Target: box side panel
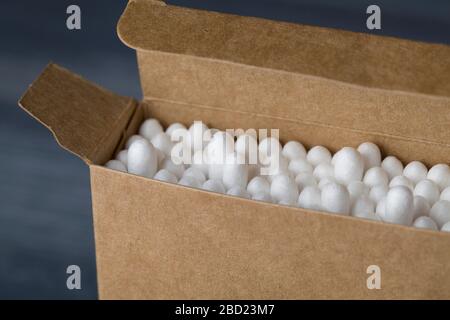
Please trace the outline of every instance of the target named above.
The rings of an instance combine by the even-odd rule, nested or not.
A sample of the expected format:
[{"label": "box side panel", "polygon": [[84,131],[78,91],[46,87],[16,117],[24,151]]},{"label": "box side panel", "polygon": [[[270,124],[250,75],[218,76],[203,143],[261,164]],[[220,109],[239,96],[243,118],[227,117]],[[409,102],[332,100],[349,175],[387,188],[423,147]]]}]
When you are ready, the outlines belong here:
[{"label": "box side panel", "polygon": [[[185,8],[168,5],[154,5],[154,1],[141,1],[131,1],[118,24],[119,37],[128,45],[138,50],[164,52],[224,61],[321,77],[371,87],[450,96],[450,46],[429,44],[393,38],[268,20]],[[143,83],[148,79],[142,78]]]},{"label": "box side panel", "polygon": [[[450,234],[441,233],[367,221],[229,197],[156,181],[92,166],[92,180],[99,289],[101,299],[303,299],[308,298],[419,299],[450,299]],[[381,267],[381,290],[367,290],[367,268],[372,265]]]},{"label": "box side panel", "polygon": [[343,129],[338,127],[322,125],[312,122],[292,119],[288,120],[256,114],[240,112],[234,112],[222,109],[210,108],[204,106],[178,103],[177,102],[153,99],[144,101],[143,107],[147,116],[159,119],[165,127],[174,122],[181,122],[188,126],[195,120],[201,120],[211,127],[222,129],[279,129],[280,139],[284,142],[295,140],[302,142],[307,147],[321,145],[325,146],[334,152],[345,146],[357,147],[362,142],[371,141],[379,145],[384,155],[395,155],[405,164],[414,160],[419,160],[431,166],[437,163],[449,163],[450,155],[450,147],[439,143],[432,143],[422,140],[406,139],[401,137],[352,129]]},{"label": "box side panel", "polygon": [[199,104],[225,110],[243,112],[305,122],[315,123],[330,127],[349,128],[360,131],[423,141],[440,144],[450,145],[450,98],[366,88],[335,81],[286,72],[207,60],[192,57],[148,52],[138,52],[138,59],[143,88],[146,98],[156,98],[182,102],[189,104]]}]

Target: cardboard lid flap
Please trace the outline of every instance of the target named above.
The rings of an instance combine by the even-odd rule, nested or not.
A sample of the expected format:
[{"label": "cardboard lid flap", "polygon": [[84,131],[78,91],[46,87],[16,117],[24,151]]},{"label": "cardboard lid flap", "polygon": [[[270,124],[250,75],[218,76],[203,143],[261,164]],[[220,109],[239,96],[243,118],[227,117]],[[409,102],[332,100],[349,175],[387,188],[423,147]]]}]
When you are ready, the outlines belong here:
[{"label": "cardboard lid flap", "polygon": [[394,38],[271,20],[179,7],[152,0],[131,0],[118,23],[118,35],[125,44],[139,51],[148,51],[194,57],[205,60],[210,59],[230,63],[235,63],[314,76],[375,88],[406,91],[443,96],[450,96],[450,46],[424,43]]},{"label": "cardboard lid flap", "polygon": [[104,155],[105,142],[120,122],[126,122],[135,108],[134,99],[120,96],[106,90],[55,64],[49,64],[41,74],[28,89],[19,102],[20,106],[49,129],[54,135],[57,141],[62,147],[75,154],[88,163],[98,163]]}]

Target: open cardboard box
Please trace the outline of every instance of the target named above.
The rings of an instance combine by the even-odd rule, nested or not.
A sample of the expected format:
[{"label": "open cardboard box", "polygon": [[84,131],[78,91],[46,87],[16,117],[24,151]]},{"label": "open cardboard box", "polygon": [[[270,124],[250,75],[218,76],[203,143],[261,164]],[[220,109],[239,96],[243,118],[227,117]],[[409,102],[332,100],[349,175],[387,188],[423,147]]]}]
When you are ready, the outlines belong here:
[{"label": "open cardboard box", "polygon": [[[366,298],[371,299],[410,298],[450,298],[450,234],[364,220],[243,199],[166,183],[115,171],[102,167],[137,129],[144,117],[155,117],[165,125],[178,120],[186,124],[201,119],[210,126],[220,128],[279,128],[282,141],[297,139],[309,147],[320,143],[334,151],[344,146],[356,146],[365,140],[377,143],[385,154],[397,155],[403,162],[419,160],[428,164],[449,163],[450,153],[450,48],[443,45],[418,43],[404,40],[169,6],[159,1],[131,0],[118,24],[119,37],[129,46],[136,49],[144,99],[140,102],[111,93],[54,64],[49,65],[23,96],[19,104],[52,131],[61,146],[81,157],[90,167],[99,294],[101,299],[242,299]],[[381,267],[381,289],[369,290],[366,283],[370,264]]]}]

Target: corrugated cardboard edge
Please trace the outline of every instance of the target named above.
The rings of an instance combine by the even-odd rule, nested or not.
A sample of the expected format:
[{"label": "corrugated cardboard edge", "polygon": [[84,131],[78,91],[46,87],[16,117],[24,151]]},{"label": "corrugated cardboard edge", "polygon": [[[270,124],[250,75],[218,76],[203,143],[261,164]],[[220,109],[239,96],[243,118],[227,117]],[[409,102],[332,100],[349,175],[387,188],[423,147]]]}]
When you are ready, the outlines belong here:
[{"label": "corrugated cardboard edge", "polygon": [[28,89],[19,101],[19,106],[34,118],[44,125],[54,135],[55,139],[60,146],[79,157],[88,164],[105,162],[109,159],[118,142],[118,138],[115,133],[124,130],[137,105],[134,99],[120,96],[112,93],[55,64],[50,63]]}]

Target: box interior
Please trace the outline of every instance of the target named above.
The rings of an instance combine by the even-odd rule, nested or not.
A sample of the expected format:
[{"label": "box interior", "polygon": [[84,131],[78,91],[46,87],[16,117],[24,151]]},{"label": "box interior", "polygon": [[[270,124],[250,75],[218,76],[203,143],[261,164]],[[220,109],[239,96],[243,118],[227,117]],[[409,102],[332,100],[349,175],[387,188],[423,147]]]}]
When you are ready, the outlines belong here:
[{"label": "box interior", "polygon": [[302,143],[308,148],[317,145],[322,145],[334,152],[345,146],[357,147],[361,142],[370,141],[376,143],[382,151],[383,156],[392,155],[397,156],[404,164],[417,159],[429,166],[439,163],[447,163],[450,156],[450,146],[432,143],[425,141],[405,138],[364,131],[322,125],[315,123],[303,122],[299,120],[291,120],[250,113],[216,109],[209,107],[155,99],[149,99],[141,102],[114,152],[115,154],[122,149],[127,139],[132,135],[137,133],[140,125],[145,118],[157,118],[165,128],[173,122],[180,122],[187,126],[191,125],[195,121],[202,121],[212,128],[217,128],[222,130],[231,129],[279,129],[280,139],[283,143],[293,139]]},{"label": "box interior", "polygon": [[[450,122],[450,48],[445,46],[343,31],[191,9],[167,5],[163,1],[131,0],[118,24],[118,35],[125,44],[136,50],[144,100],[141,104],[142,113],[136,112],[135,127],[128,129],[128,136],[137,131],[137,123],[148,117],[158,118],[165,126],[176,121],[189,125],[195,120],[203,120],[208,126],[223,129],[280,129],[281,140],[285,142],[292,139],[302,142],[306,146],[323,145],[334,151],[345,146],[356,146],[363,141],[372,141],[381,147],[384,155],[395,155],[405,163],[414,160],[422,161],[430,166],[436,163],[447,163],[450,158],[450,132],[447,127]],[[116,151],[123,145],[123,138]]]}]

